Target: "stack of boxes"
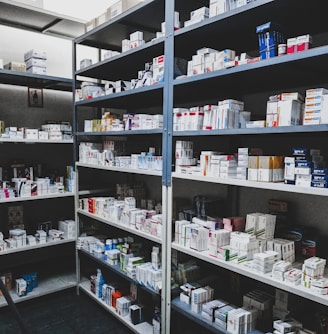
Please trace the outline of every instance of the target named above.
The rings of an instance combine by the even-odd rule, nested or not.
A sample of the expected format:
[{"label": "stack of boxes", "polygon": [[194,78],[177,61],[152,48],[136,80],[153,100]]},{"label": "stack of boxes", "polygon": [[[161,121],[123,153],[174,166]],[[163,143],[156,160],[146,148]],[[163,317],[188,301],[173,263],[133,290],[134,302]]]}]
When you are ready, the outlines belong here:
[{"label": "stack of boxes", "polygon": [[231,232],[230,239],[230,249],[238,254],[237,257],[237,261],[238,263],[242,263],[246,261],[252,260],[255,253],[257,253],[259,249],[258,247],[258,243],[255,236],[244,232]]},{"label": "stack of boxes", "polygon": [[297,92],[293,92],[291,93],[283,93],[269,97],[269,100],[267,101],[266,118],[266,127],[285,126],[289,126],[300,125],[302,122],[302,114],[304,98],[302,95]]},{"label": "stack of boxes", "polygon": [[200,313],[202,308],[202,305],[210,300],[214,299],[213,298],[214,293],[214,289],[208,286],[203,286],[205,287],[201,287],[191,290],[191,300],[190,298],[191,304],[191,311],[196,313]]},{"label": "stack of boxes", "polygon": [[237,162],[236,177],[237,179],[246,180],[247,178],[248,164],[248,160],[250,151],[249,148],[245,147],[239,147],[237,153]]},{"label": "stack of boxes", "polygon": [[296,268],[292,268],[284,272],[284,281],[288,283],[290,283],[294,285],[298,285],[301,284],[302,272],[302,270]]},{"label": "stack of boxes", "polygon": [[186,108],[173,108],[173,127],[174,131],[203,130],[228,129],[235,128],[245,128],[250,118],[250,112],[244,110],[244,102],[231,99],[225,99],[227,100],[218,101],[218,105],[209,105],[193,107],[188,109]]},{"label": "stack of boxes", "polygon": [[243,111],[244,109],[244,103],[241,101],[230,99],[226,99],[228,100],[219,101],[218,104],[218,129],[226,129],[239,128],[239,112]]},{"label": "stack of boxes", "polygon": [[36,74],[45,75],[47,72],[47,64],[46,66],[47,55],[46,51],[37,50],[31,49],[33,50],[30,50],[24,54],[24,59],[26,66],[26,71],[32,73]]},{"label": "stack of boxes", "polygon": [[41,125],[41,131],[39,131],[39,136],[38,134],[39,139],[60,140],[67,140],[72,139],[72,127],[70,123],[69,122],[65,122],[55,123],[49,122],[46,124]]},{"label": "stack of boxes", "polygon": [[221,229],[217,230],[210,230],[209,233],[209,238],[208,245],[209,255],[214,257],[218,257],[219,251],[219,249],[221,249],[225,246],[229,245],[230,243],[230,239],[231,231],[229,231],[224,229]]},{"label": "stack of boxes", "polygon": [[204,320],[208,322],[213,323],[214,321],[214,316],[215,310],[226,305],[226,302],[219,300],[216,299],[212,300],[203,304],[202,305],[201,315]]},{"label": "stack of boxes", "polygon": [[252,332],[255,328],[255,326],[257,315],[257,310],[253,308],[246,309],[244,306],[243,308],[239,308],[229,311],[228,316],[227,328],[227,332],[234,334],[244,334]]},{"label": "stack of boxes", "polygon": [[[327,285],[328,287],[327,280],[323,280],[324,274],[326,263],[326,259],[321,258],[317,257],[311,257],[303,261],[302,270],[302,285],[307,288],[311,288],[320,294],[327,294]],[[320,291],[320,289],[321,288],[324,290]]]},{"label": "stack of boxes", "polygon": [[130,37],[131,38],[122,40],[122,52],[125,52],[131,49],[133,49],[145,44],[145,42],[142,31],[137,31],[131,34],[130,33]]},{"label": "stack of boxes", "polygon": [[277,238],[273,238],[275,239],[269,240],[267,242],[267,249],[272,251],[276,251],[279,255],[279,260],[282,260],[287,262],[292,263],[295,261],[295,246],[294,241],[285,239]]},{"label": "stack of boxes", "polygon": [[135,6],[141,2],[141,0],[119,0],[111,5],[105,12],[89,21],[85,24],[85,32],[91,31],[91,30],[100,25],[113,18],[134,6]]},{"label": "stack of boxes", "polygon": [[121,14],[125,11],[135,6],[141,2],[143,0],[119,0],[113,4],[108,8],[109,18],[110,19],[115,17],[116,16]]},{"label": "stack of boxes", "polygon": [[228,318],[229,312],[231,312],[236,309],[236,307],[227,303],[226,304],[221,307],[220,307],[214,311],[214,326],[220,330],[222,330],[226,331],[227,329]]},{"label": "stack of boxes", "polygon": [[312,170],[311,183],[311,187],[326,188],[328,188],[328,169],[326,168],[320,168],[314,167]]},{"label": "stack of boxes", "polygon": [[213,49],[205,47],[197,50],[196,54],[192,56],[192,60],[188,61],[187,76],[191,76],[214,71],[235,66],[235,62],[236,52],[230,49],[225,49],[220,51]]},{"label": "stack of boxes", "polygon": [[210,0],[209,7],[209,16],[210,18],[228,11],[230,10],[229,5],[229,0]]},{"label": "stack of boxes", "polygon": [[260,239],[269,240],[273,239],[274,235],[276,219],[276,217],[277,216],[269,214],[261,213],[256,212],[258,213],[251,213],[247,214],[246,219],[245,232],[251,235],[253,235]]},{"label": "stack of boxes", "polygon": [[321,154],[320,150],[314,149],[309,150],[305,148],[294,148],[292,156],[284,158],[285,164],[284,179],[286,184],[293,184],[297,186],[306,187],[311,187],[327,188],[327,169],[325,168],[326,164],[324,158]]},{"label": "stack of boxes", "polygon": [[18,229],[12,229],[14,230],[9,230],[9,239],[6,239],[6,242],[11,246],[8,248],[15,248],[22,247],[26,246],[26,230]]},{"label": "stack of boxes", "polygon": [[284,166],[283,161],[284,161],[282,156],[248,156],[248,162],[247,179],[251,181],[270,182],[278,182],[283,181],[284,177]]},{"label": "stack of boxes", "polygon": [[328,90],[324,88],[315,88],[313,89],[307,89],[306,91],[305,104],[303,121],[303,125],[322,124],[328,124]]},{"label": "stack of boxes", "polygon": [[176,141],[175,157],[176,171],[176,172],[180,172],[184,165],[185,166],[195,166],[196,164],[196,160],[193,156],[193,142],[187,141]]},{"label": "stack of boxes", "polygon": [[64,239],[70,240],[71,239],[75,239],[76,235],[76,225],[75,221],[71,220],[63,220],[58,222],[58,229],[63,232],[63,235]]},{"label": "stack of boxes", "polygon": [[292,266],[291,262],[282,260],[278,260],[278,261],[274,263],[272,270],[272,277],[280,281],[284,281],[285,275],[286,272],[292,268]]}]

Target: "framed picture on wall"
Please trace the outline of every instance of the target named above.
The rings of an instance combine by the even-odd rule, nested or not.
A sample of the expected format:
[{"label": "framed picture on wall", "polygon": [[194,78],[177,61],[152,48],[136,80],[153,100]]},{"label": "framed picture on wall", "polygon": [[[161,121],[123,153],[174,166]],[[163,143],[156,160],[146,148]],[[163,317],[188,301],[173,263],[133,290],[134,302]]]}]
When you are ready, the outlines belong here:
[{"label": "framed picture on wall", "polygon": [[43,89],[37,88],[28,87],[28,106],[31,107],[37,107],[42,108],[43,106]]}]

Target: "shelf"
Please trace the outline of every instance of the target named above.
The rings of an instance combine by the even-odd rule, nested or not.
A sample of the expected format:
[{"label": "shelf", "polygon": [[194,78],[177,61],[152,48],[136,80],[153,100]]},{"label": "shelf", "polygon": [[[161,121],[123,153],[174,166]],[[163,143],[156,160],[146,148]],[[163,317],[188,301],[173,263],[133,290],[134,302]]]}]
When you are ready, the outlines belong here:
[{"label": "shelf", "polygon": [[113,166],[105,166],[95,165],[83,163],[76,163],[76,166],[79,167],[89,168],[94,169],[98,169],[111,171],[127,173],[136,174],[148,175],[155,176],[160,176],[162,175],[161,171],[149,170],[137,169],[125,168]]},{"label": "shelf", "polygon": [[180,179],[196,181],[211,183],[215,183],[219,184],[236,186],[261,189],[272,190],[284,192],[305,194],[309,195],[328,196],[328,189],[326,188],[305,187],[301,187],[293,185],[283,184],[285,183],[265,182],[254,181],[235,179],[227,179],[198,175],[191,175],[173,172],[172,175],[173,179]]},{"label": "shelf", "polygon": [[160,38],[149,42],[135,49],[132,49],[121,54],[94,64],[84,69],[77,70],[75,74],[81,76],[100,79],[113,81],[120,80],[127,80],[129,81],[137,76],[137,69],[143,70],[146,62],[151,62],[153,58],[164,54],[164,38]]},{"label": "shelf", "polygon": [[131,8],[119,15],[79,37],[74,40],[75,43],[89,46],[111,50],[121,51],[122,44],[122,40],[129,38],[130,34],[138,30],[144,32],[144,38],[146,42],[155,37],[155,33],[161,30],[161,22],[165,21],[164,14],[164,1],[158,0],[146,0],[141,3]]},{"label": "shelf", "polygon": [[144,135],[162,134],[163,133],[163,129],[146,129],[144,130],[128,130],[120,131],[100,132],[78,132],[77,131],[76,136],[121,136],[121,135],[125,136]]},{"label": "shelf", "polygon": [[[287,2],[283,0],[256,0],[246,5],[216,16],[190,26],[181,28],[175,32],[175,51],[177,56],[190,59],[197,49],[204,47],[210,47],[219,50],[230,48],[236,50],[238,54],[255,50],[258,50],[258,40],[256,32],[256,27],[262,24],[270,21],[279,23],[283,26],[282,30],[286,38],[307,34],[314,35],[323,31],[327,31],[327,27],[324,24],[324,13],[319,13],[315,5],[309,7],[307,1],[303,0],[292,0]],[[175,8],[181,12],[190,4],[185,4],[180,0]],[[293,13],[295,7],[301,16],[294,17]],[[193,43],[185,43],[186,40],[191,40]],[[197,8],[202,7],[199,4]],[[313,42],[316,43],[315,37]],[[190,13],[191,8],[188,8]]]},{"label": "shelf", "polygon": [[149,323],[145,322],[135,325],[130,321],[129,316],[127,316],[123,317],[119,315],[113,307],[107,305],[104,301],[99,298],[96,297],[90,290],[90,282],[88,281],[84,281],[79,284],[79,288],[90,297],[103,307],[111,314],[115,317],[126,326],[135,333],[146,334],[153,334],[153,328]]},{"label": "shelf", "polygon": [[104,189],[100,189],[84,190],[79,190],[78,195],[81,196],[86,196],[92,194],[97,194],[106,192],[107,193],[113,190],[111,189],[108,188]]},{"label": "shelf", "polygon": [[68,16],[60,15],[56,13],[33,6],[28,5],[17,1],[2,0],[0,3],[0,24],[30,31],[53,35],[58,37],[71,39],[84,33],[84,25],[85,21],[80,20]]},{"label": "shelf", "polygon": [[0,256],[4,256],[9,254],[23,252],[31,250],[43,248],[47,247],[56,246],[63,244],[75,242],[75,239],[68,239],[66,240],[54,241],[50,241],[43,244],[37,244],[33,246],[30,246],[20,247],[12,249],[8,249],[4,251],[0,252]]},{"label": "shelf", "polygon": [[135,283],[138,284],[138,285],[149,293],[155,296],[159,296],[160,292],[157,292],[152,289],[141,284],[137,281],[127,276],[127,275],[122,269],[121,271],[120,265],[111,265],[102,259],[100,259],[96,257],[92,254],[91,253],[84,250],[80,250],[81,253],[85,255],[97,262],[101,265],[106,267],[107,268],[108,268],[120,276],[127,280]]},{"label": "shelf", "polygon": [[138,107],[148,107],[161,106],[163,102],[163,83],[159,83],[151,86],[143,87],[122,92],[99,97],[81,101],[76,102],[75,104],[78,108],[80,106],[93,107],[99,107],[126,108],[130,107],[134,109]]},{"label": "shelf", "polygon": [[185,303],[181,302],[179,298],[176,298],[171,301],[172,308],[198,324],[210,331],[214,333],[219,333],[226,334],[229,332],[222,330],[221,330],[216,327],[202,318],[200,313],[196,313],[191,311],[191,306]]},{"label": "shelf", "polygon": [[[28,300],[47,295],[77,286],[76,276],[74,272],[71,274],[65,274],[59,275],[42,280],[38,282],[38,286],[35,288],[25,296],[20,297],[12,290],[9,291],[14,303],[22,302]],[[0,299],[0,308],[8,305],[3,295]]]},{"label": "shelf", "polygon": [[[221,259],[210,256],[208,251],[200,252],[194,250],[189,248],[184,247],[173,242],[172,244],[172,248],[178,251],[189,255],[204,261],[245,276],[261,282],[294,294],[323,305],[328,306],[328,295],[317,295],[311,292],[311,290],[300,285],[294,285],[290,283],[277,280],[273,278],[271,273],[265,274],[258,273],[256,272],[245,264],[239,264],[232,261],[228,262]],[[295,264],[292,266],[295,267]]]},{"label": "shelf", "polygon": [[72,192],[66,192],[64,193],[60,193],[44,195],[27,197],[23,197],[5,198],[0,198],[0,203],[4,203],[21,202],[38,200],[49,199],[54,199],[68,197],[74,197],[75,194]]},{"label": "shelf", "polygon": [[73,144],[73,140],[40,140],[24,139],[6,138],[0,138],[0,143],[16,143],[35,144]]},{"label": "shelf", "polygon": [[322,124],[318,125],[293,126],[265,127],[267,128],[245,128],[231,129],[209,130],[201,130],[179,131],[174,131],[172,136],[179,137],[183,137],[188,136],[186,137],[199,136],[214,136],[221,135],[225,136],[238,135],[253,135],[251,134],[257,135],[270,134],[293,133],[324,132],[328,132],[328,124]]},{"label": "shelf", "polygon": [[[231,92],[235,92],[240,98],[245,94],[273,91],[279,92],[298,86],[305,86],[311,88],[316,87],[325,86],[327,82],[328,70],[324,65],[328,60],[328,46],[322,46],[298,53],[290,54],[259,61],[230,68],[192,76],[174,80],[174,102],[176,106],[182,104],[194,105],[195,102],[211,99],[211,103],[217,104],[218,100],[227,98],[227,96],[231,96]],[[238,91],[237,88],[236,83],[238,83]]]},{"label": "shelf", "polygon": [[22,72],[0,69],[0,83],[5,84],[16,85],[28,87],[49,89],[56,90],[67,91],[72,92],[72,79],[58,77],[45,75],[34,74],[27,72]]},{"label": "shelf", "polygon": [[121,223],[119,222],[112,221],[101,217],[97,215],[93,214],[90,213],[80,209],[79,210],[78,208],[77,213],[96,220],[103,223],[117,228],[133,234],[137,236],[141,237],[159,244],[163,243],[161,238],[147,233],[142,231],[137,230]]}]

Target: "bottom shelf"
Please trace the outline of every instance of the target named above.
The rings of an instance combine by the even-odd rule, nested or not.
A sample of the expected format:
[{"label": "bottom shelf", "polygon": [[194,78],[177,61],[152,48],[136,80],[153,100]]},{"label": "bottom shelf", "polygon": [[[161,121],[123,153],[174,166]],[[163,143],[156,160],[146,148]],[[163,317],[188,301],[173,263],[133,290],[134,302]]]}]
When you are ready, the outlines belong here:
[{"label": "bottom shelf", "polygon": [[123,317],[118,314],[117,313],[113,307],[109,306],[102,300],[96,297],[90,290],[90,283],[88,280],[84,281],[79,284],[79,288],[82,290],[89,296],[108,311],[111,314],[121,321],[121,322],[134,332],[136,333],[145,334],[153,334],[153,327],[149,323],[145,322],[135,325],[131,322],[129,316],[127,316]]},{"label": "bottom shelf", "polygon": [[[70,288],[77,286],[76,276],[75,272],[69,274],[65,274],[54,276],[44,280],[38,282],[38,286],[35,288],[25,296],[20,297],[16,294],[15,290],[10,290],[9,293],[14,303],[22,302],[27,300],[32,299],[46,295],[64,290]],[[8,306],[6,300],[3,295],[0,298],[0,307]]]},{"label": "bottom shelf", "polygon": [[201,315],[200,313],[196,313],[191,311],[191,306],[183,302],[181,302],[179,298],[174,298],[171,303],[174,310],[180,313],[208,330],[214,333],[221,333],[225,334],[229,332],[222,330],[221,330],[216,327],[211,323],[204,320]]}]

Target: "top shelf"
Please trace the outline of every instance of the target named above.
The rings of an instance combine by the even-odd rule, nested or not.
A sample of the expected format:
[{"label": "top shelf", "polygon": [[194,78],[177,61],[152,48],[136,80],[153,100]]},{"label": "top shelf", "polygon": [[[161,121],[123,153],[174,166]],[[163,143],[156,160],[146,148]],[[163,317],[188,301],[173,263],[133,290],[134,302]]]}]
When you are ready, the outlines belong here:
[{"label": "top shelf", "polygon": [[16,1],[2,0],[0,3],[0,24],[31,31],[41,33],[52,35],[58,37],[71,39],[84,33],[84,27],[85,21],[79,20],[68,16],[62,15],[36,7],[27,5]]},{"label": "top shelf", "polygon": [[57,90],[68,91],[72,91],[72,79],[65,78],[52,76],[42,75],[25,72],[20,72],[9,70],[0,69],[0,83],[30,87]]},{"label": "top shelf", "polygon": [[[283,32],[286,38],[294,37],[300,35],[307,34],[316,35],[323,32],[327,32],[327,28],[323,11],[317,11],[323,5],[319,0],[315,0],[309,7],[307,0],[292,0],[288,1],[280,0],[257,0],[246,5],[224,13],[190,26],[179,29],[175,33],[175,50],[176,56],[187,58],[196,53],[196,50],[202,47],[209,47],[221,50],[230,48],[236,50],[238,54],[242,52],[249,52],[253,50],[258,50],[258,40],[256,32],[257,26],[270,21],[281,23]],[[191,4],[185,4],[186,1],[178,0],[175,8],[180,12],[180,17],[185,13],[196,8],[190,8]],[[323,44],[317,36],[313,41],[314,46],[319,46]],[[192,40],[192,43],[185,43],[184,40]],[[297,9],[297,15],[294,14]],[[200,7],[199,3],[196,7]]]},{"label": "top shelf", "polygon": [[93,47],[121,51],[122,44],[122,40],[128,38],[130,34],[138,30],[143,31],[145,42],[155,37],[156,32],[161,30],[161,22],[165,21],[164,12],[164,1],[156,0],[146,0],[141,3],[129,9],[123,13],[104,23],[92,30],[75,39],[74,43]]}]

